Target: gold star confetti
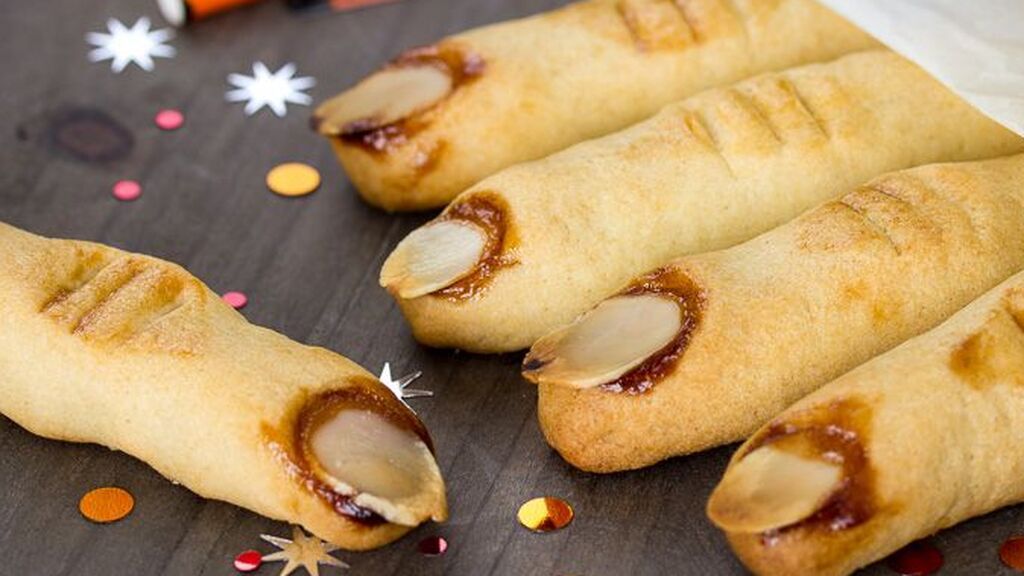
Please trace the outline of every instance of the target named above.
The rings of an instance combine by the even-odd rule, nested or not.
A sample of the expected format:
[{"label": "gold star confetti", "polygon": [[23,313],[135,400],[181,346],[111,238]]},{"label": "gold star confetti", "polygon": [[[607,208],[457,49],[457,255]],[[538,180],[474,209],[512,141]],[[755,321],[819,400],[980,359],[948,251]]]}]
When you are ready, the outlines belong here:
[{"label": "gold star confetti", "polygon": [[338,547],[306,534],[301,528],[294,526],[292,540],[269,535],[260,535],[261,539],[281,549],[280,551],[265,556],[261,559],[266,562],[279,561],[287,562],[279,576],[287,576],[302,566],[312,576],[319,576],[319,564],[345,568],[349,568],[348,564],[331,555]]}]

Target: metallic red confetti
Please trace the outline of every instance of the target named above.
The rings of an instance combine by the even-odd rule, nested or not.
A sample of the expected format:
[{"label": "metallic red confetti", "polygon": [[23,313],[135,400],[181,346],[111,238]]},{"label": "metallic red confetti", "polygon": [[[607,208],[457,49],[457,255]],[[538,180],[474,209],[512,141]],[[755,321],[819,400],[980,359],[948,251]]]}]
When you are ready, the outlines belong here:
[{"label": "metallic red confetti", "polygon": [[1007,539],[1001,546],[999,550],[999,556],[1002,562],[1008,567],[1020,572],[1024,572],[1024,536],[1014,536]]},{"label": "metallic red confetti", "polygon": [[255,571],[262,565],[262,557],[261,553],[255,550],[246,550],[237,555],[234,560],[234,567],[240,572],[246,573]]},{"label": "metallic red confetti", "polygon": [[162,109],[154,116],[154,122],[159,129],[166,131],[172,131],[176,130],[182,126],[184,122],[184,116],[179,110],[173,109]]},{"label": "metallic red confetti", "polygon": [[889,557],[887,564],[891,570],[904,576],[926,576],[937,572],[942,566],[944,562],[942,552],[927,541],[917,541],[906,546]]},{"label": "metallic red confetti", "polygon": [[119,180],[114,185],[112,191],[114,197],[119,200],[124,201],[132,201],[141,196],[142,188],[138,182],[133,180]]},{"label": "metallic red confetti", "polygon": [[240,309],[246,306],[248,299],[244,293],[236,291],[231,291],[222,295],[222,299],[233,308]]},{"label": "metallic red confetti", "polygon": [[446,552],[448,545],[447,541],[443,537],[437,536],[433,536],[422,539],[418,544],[418,550],[421,554],[431,556],[437,556],[442,555]]}]

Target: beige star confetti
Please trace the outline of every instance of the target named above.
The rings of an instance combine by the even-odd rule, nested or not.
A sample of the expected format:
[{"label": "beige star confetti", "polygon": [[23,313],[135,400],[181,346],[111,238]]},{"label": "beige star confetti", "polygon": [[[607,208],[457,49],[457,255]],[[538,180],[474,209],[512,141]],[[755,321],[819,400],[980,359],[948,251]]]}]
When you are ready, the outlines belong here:
[{"label": "beige star confetti", "polygon": [[331,555],[338,547],[306,534],[301,528],[293,525],[293,536],[292,540],[269,535],[260,535],[261,539],[281,549],[280,551],[262,557],[264,562],[281,561],[286,563],[279,576],[287,576],[302,566],[312,576],[319,576],[319,565],[322,564],[344,568],[349,568],[348,564]]}]

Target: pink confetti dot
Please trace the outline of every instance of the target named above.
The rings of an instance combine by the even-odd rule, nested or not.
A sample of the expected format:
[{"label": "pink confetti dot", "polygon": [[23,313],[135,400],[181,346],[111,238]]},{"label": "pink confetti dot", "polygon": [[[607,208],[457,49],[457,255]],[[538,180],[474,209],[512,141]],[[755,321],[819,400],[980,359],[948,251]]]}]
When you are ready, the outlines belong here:
[{"label": "pink confetti dot", "polygon": [[161,109],[153,119],[157,127],[165,131],[172,131],[176,130],[182,126],[184,122],[184,115],[179,110],[173,109]]},{"label": "pink confetti dot", "polygon": [[236,309],[240,309],[246,306],[248,299],[244,293],[236,291],[231,291],[222,295],[222,298],[227,304]]},{"label": "pink confetti dot", "polygon": [[262,565],[262,555],[257,550],[246,550],[235,557],[234,562],[234,567],[240,572],[246,573],[255,571]]},{"label": "pink confetti dot", "polygon": [[137,181],[131,180],[119,180],[114,184],[112,193],[115,198],[122,201],[132,201],[140,197],[142,191],[142,187]]}]

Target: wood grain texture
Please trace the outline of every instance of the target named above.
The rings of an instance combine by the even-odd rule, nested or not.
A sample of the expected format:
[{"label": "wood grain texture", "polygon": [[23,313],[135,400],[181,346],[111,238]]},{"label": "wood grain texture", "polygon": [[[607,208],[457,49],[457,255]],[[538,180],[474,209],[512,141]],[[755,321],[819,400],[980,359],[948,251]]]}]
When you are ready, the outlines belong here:
[{"label": "wood grain texture", "polygon": [[[0,220],[46,235],[94,240],[180,262],[218,291],[242,289],[251,297],[245,316],[295,338],[340,351],[376,372],[388,360],[398,375],[420,368],[425,374],[415,387],[435,390],[436,398],[412,401],[433,434],[449,490],[451,521],[444,525],[426,525],[396,544],[367,554],[340,553],[355,575],[742,574],[721,536],[704,517],[704,504],[733,447],[667,462],[644,471],[597,477],[572,470],[544,444],[536,422],[534,388],[518,377],[519,353],[487,358],[417,347],[391,299],[376,286],[377,269],[393,244],[429,216],[389,216],[359,202],[325,142],[306,128],[310,108],[294,107],[283,120],[264,111],[250,118],[224,99],[227,73],[247,72],[255,59],[275,68],[291,60],[320,83],[310,92],[318,102],[347,86],[396,52],[458,30],[553,7],[559,0],[412,0],[341,15],[324,10],[292,12],[275,0],[204,22],[178,34],[176,59],[158,61],[153,74],[133,68],[115,76],[106,63],[88,64],[83,36],[112,16],[129,23],[146,14],[160,24],[154,2],[139,0],[54,0],[0,3],[0,53],[6,55],[0,109]],[[258,534],[289,535],[288,527],[223,503],[202,500],[129,457],[94,446],[57,443],[32,436],[4,418],[0,421],[0,575],[231,575],[234,554],[251,547],[270,552]],[[949,574],[1009,574],[998,562],[997,546],[1024,523],[1022,508],[1014,506],[937,535]],[[128,129],[135,144],[122,158],[86,162],[62,151],[52,138],[52,126],[69,110],[82,108],[104,111]],[[521,502],[538,495],[559,495],[573,504],[578,515],[568,530],[535,536],[516,525],[515,512]],[[127,487],[137,498],[136,509],[127,520],[107,526],[92,525],[77,514],[77,501],[88,489],[109,484]],[[323,188],[311,197],[290,200],[267,193],[262,180],[270,167],[291,160],[311,162],[324,173]],[[181,107],[187,124],[178,132],[162,133],[152,125],[152,115],[163,106]],[[133,203],[117,203],[108,192],[119,178],[139,179],[145,194]],[[437,534],[449,538],[450,550],[441,558],[424,558],[415,551],[419,538]],[[281,564],[268,564],[256,574],[277,574]],[[864,574],[889,574],[878,564]]]}]

